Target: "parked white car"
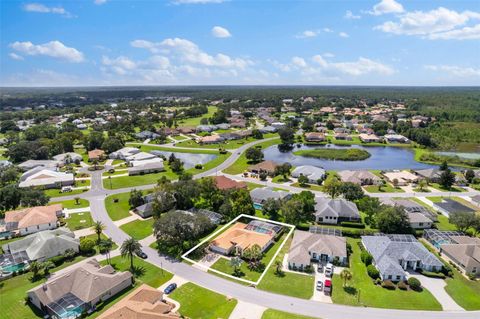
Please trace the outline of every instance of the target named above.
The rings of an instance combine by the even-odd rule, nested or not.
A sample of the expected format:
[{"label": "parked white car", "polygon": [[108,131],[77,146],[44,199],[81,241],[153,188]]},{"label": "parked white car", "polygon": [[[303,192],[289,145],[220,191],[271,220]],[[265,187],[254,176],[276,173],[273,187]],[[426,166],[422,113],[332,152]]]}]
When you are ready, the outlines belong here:
[{"label": "parked white car", "polygon": [[328,263],[325,268],[325,276],[328,277],[332,277],[334,269],[334,268],[333,264],[329,263]]}]

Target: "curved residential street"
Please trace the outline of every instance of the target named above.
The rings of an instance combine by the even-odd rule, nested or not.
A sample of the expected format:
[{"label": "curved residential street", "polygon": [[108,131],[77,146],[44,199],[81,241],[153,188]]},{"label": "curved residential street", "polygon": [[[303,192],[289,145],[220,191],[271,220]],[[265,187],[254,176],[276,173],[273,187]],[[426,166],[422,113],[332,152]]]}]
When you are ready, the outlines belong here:
[{"label": "curved residential street", "polygon": [[[239,284],[213,275],[184,263],[160,256],[156,250],[149,247],[143,247],[144,252],[148,255],[147,261],[185,279],[203,287],[245,302],[292,313],[315,317],[334,319],[404,319],[408,318],[437,319],[480,319],[480,311],[414,311],[372,308],[366,308],[323,303],[317,301],[307,300],[275,294]],[[76,195],[53,198],[50,201],[62,201],[79,197],[89,200],[91,215],[94,220],[103,222],[106,227],[104,233],[120,246],[129,236],[113,223],[107,212],[104,201],[107,195],[127,192],[133,189],[150,189],[156,185],[148,185],[111,190],[104,189],[102,182],[102,171],[90,172],[92,177],[90,190],[84,193]],[[224,173],[220,172],[234,163],[246,149],[256,144],[272,139],[259,140],[246,144],[235,150],[231,150],[232,155],[220,165],[210,170],[198,174],[193,177],[197,178]],[[409,197],[418,196],[418,193],[381,193],[368,195],[379,197]],[[279,188],[283,188],[292,192],[298,192],[304,189],[267,182],[260,182],[256,179],[256,183]],[[480,192],[462,192],[460,196],[471,196],[480,194]],[[251,179],[224,174],[237,180],[253,181]],[[449,196],[451,192],[436,192],[434,196]],[[319,196],[326,196],[320,192],[313,192]]]}]

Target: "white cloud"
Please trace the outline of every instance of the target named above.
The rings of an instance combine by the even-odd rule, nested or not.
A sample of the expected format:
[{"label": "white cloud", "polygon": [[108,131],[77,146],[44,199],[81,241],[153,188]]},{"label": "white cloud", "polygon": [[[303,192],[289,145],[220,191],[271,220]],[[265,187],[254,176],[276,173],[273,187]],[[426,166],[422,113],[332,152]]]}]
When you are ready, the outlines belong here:
[{"label": "white cloud", "polygon": [[303,58],[296,56],[292,58],[292,63],[294,66],[302,68],[307,66],[307,65],[306,61]]},{"label": "white cloud", "polygon": [[71,62],[78,63],[84,61],[83,53],[74,48],[65,46],[62,42],[58,41],[51,41],[47,43],[41,44],[36,45],[31,42],[21,42],[17,41],[8,45],[9,47],[16,51],[25,55],[29,55],[33,56],[40,55],[48,56],[65,60]]},{"label": "white cloud", "polygon": [[471,20],[480,19],[480,13],[469,11],[459,12],[441,7],[430,11],[413,11],[400,15],[398,21],[388,21],[375,27],[376,30],[380,30],[384,32],[399,35],[407,35],[418,36],[429,39],[456,39],[460,40],[471,39],[478,39],[480,36],[480,28],[478,24],[474,26],[465,26],[465,24]]},{"label": "white cloud", "polygon": [[39,3],[28,3],[23,6],[24,10],[28,12],[46,13],[50,13],[63,15],[67,17],[71,17],[71,14],[62,7],[49,7]]},{"label": "white cloud", "polygon": [[344,38],[348,38],[349,36],[347,33],[343,32],[339,32],[339,36]]},{"label": "white cloud", "polygon": [[173,0],[172,3],[175,4],[216,4],[225,2],[225,0]]},{"label": "white cloud", "polygon": [[480,68],[464,67],[457,66],[451,65],[425,65],[424,68],[431,71],[446,73],[458,77],[478,77],[480,80]]},{"label": "white cloud", "polygon": [[176,38],[168,38],[160,42],[153,42],[145,40],[137,40],[130,42],[133,47],[148,49],[151,53],[157,53],[161,52],[175,57],[179,59],[183,62],[198,64],[206,66],[222,67],[227,68],[236,68],[243,69],[254,63],[251,60],[242,58],[231,58],[230,56],[220,53],[215,55],[211,55],[203,51],[194,43],[186,39]]},{"label": "white cloud", "polygon": [[347,10],[344,16],[345,19],[350,19],[352,20],[359,19],[362,17],[359,15],[355,15],[351,12],[353,11]]},{"label": "white cloud", "polygon": [[334,32],[332,29],[328,28],[323,28],[323,30],[322,28],[323,32],[330,33]]},{"label": "white cloud", "polygon": [[373,11],[368,12],[374,15],[381,15],[391,13],[400,13],[404,12],[404,9],[402,5],[394,0],[382,0],[382,1],[378,3],[373,7]]},{"label": "white cloud", "polygon": [[220,26],[214,26],[211,31],[211,32],[214,37],[221,38],[227,38],[232,36],[228,29],[224,28]]},{"label": "white cloud", "polygon": [[17,54],[12,52],[13,53],[9,53],[9,55],[12,59],[17,60],[23,60],[25,59],[21,56]]},{"label": "white cloud", "polygon": [[108,1],[106,0],[94,0],[94,4],[98,5],[102,5],[106,3]]},{"label": "white cloud", "polygon": [[339,71],[345,74],[356,76],[358,76],[366,74],[375,73],[383,75],[390,75],[394,73],[394,69],[387,65],[371,60],[367,58],[360,57],[357,61],[347,62],[333,63],[333,66]]},{"label": "white cloud", "polygon": [[300,39],[305,38],[310,38],[318,36],[319,32],[320,31],[314,30],[306,30],[302,32],[301,33],[296,35],[295,37]]},{"label": "white cloud", "polygon": [[328,52],[327,52],[323,54],[322,55],[322,56],[328,58],[332,58],[336,56],[332,53]]}]

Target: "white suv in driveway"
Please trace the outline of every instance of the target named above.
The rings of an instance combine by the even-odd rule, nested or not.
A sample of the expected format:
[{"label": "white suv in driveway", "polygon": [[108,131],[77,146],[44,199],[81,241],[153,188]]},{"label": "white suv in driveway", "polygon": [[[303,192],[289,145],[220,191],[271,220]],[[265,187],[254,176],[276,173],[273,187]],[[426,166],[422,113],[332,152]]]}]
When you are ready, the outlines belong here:
[{"label": "white suv in driveway", "polygon": [[325,276],[328,277],[332,277],[333,275],[334,268],[333,264],[329,263],[328,263],[325,268]]}]

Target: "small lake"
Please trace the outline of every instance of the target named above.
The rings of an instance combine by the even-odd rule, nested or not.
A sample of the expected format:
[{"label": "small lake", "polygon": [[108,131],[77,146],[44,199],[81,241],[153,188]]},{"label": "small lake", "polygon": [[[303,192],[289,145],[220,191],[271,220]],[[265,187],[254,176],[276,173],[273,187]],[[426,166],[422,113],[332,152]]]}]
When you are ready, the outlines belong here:
[{"label": "small lake", "polygon": [[[303,145],[300,147],[295,146],[292,151],[282,152],[279,150],[277,145],[270,147],[264,150],[264,154],[265,160],[271,160],[280,163],[288,162],[293,166],[310,165],[322,167],[327,170],[382,170],[405,169],[422,169],[436,167],[432,165],[421,163],[414,160],[414,155],[413,151],[407,148],[395,147],[366,147],[358,145],[348,146],[340,146],[329,144],[330,145],[308,146]],[[351,148],[363,149],[369,152],[371,156],[367,159],[359,161],[349,161],[327,160],[294,155],[292,152],[299,150],[331,148],[340,149]]]},{"label": "small lake", "polygon": [[[218,157],[214,154],[184,153],[174,152],[176,158],[180,159],[184,164],[184,168],[187,169],[194,167],[197,164],[204,164]],[[149,152],[155,155],[160,155],[164,156],[167,160],[172,153],[173,152],[154,150]]]}]

